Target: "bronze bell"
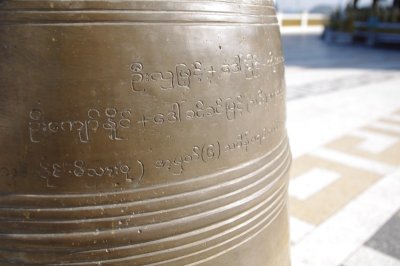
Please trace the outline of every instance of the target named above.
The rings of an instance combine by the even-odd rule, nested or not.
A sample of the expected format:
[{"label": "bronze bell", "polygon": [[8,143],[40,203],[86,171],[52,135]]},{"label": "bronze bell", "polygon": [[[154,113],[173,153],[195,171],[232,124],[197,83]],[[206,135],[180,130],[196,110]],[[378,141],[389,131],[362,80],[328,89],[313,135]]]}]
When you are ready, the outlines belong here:
[{"label": "bronze bell", "polygon": [[0,6],[0,265],[213,265],[289,266],[289,248],[287,202],[287,189],[290,155],[285,128],[285,91],[283,58],[279,31],[273,1],[263,0],[188,1],[84,0],[1,0]]}]

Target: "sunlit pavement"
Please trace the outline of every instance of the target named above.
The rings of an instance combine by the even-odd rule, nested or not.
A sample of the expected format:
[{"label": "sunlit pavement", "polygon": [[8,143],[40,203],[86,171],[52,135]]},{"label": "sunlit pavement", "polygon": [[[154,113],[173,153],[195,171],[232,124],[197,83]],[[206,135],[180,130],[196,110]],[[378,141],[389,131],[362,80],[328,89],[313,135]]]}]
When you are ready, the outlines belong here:
[{"label": "sunlit pavement", "polygon": [[288,106],[288,132],[294,157],[289,194],[291,221],[292,260],[293,266],[400,266],[400,49],[378,48],[371,48],[361,45],[339,45],[325,44],[315,35],[284,35],[283,40],[285,51]]}]

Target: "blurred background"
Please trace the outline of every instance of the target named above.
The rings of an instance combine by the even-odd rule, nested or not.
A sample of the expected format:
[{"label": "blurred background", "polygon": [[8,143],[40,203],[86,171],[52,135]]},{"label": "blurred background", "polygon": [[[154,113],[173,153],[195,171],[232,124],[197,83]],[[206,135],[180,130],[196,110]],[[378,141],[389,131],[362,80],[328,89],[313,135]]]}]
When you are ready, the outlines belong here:
[{"label": "blurred background", "polygon": [[292,256],[293,266],[400,266],[400,0],[381,1],[373,0],[344,1],[338,0],[276,0],[285,56],[287,89],[288,131],[294,158],[289,192],[290,204]]}]

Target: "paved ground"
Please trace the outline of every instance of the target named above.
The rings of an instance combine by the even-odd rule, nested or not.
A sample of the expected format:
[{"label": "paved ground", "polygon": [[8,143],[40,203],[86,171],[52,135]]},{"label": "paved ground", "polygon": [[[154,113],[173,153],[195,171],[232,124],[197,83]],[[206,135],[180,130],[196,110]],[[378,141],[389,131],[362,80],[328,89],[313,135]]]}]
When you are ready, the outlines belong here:
[{"label": "paved ground", "polygon": [[288,130],[294,157],[291,186],[289,190],[290,204],[293,266],[400,266],[400,49],[379,48],[345,45],[327,45],[312,35],[298,36],[286,34],[283,38],[286,57],[286,73],[288,89]]}]

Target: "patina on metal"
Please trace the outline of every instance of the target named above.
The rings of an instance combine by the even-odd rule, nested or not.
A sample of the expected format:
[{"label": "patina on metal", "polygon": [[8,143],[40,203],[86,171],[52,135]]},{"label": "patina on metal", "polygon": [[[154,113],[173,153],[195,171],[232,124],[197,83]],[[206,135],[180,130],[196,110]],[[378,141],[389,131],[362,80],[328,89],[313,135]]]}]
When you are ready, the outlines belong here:
[{"label": "patina on metal", "polygon": [[283,59],[280,36],[273,2],[264,0],[186,1],[147,0],[97,1],[73,0],[58,1],[34,0],[3,0],[0,6],[0,265],[210,265],[289,266],[289,247],[287,205],[287,188],[290,157],[285,127],[285,91]]}]

